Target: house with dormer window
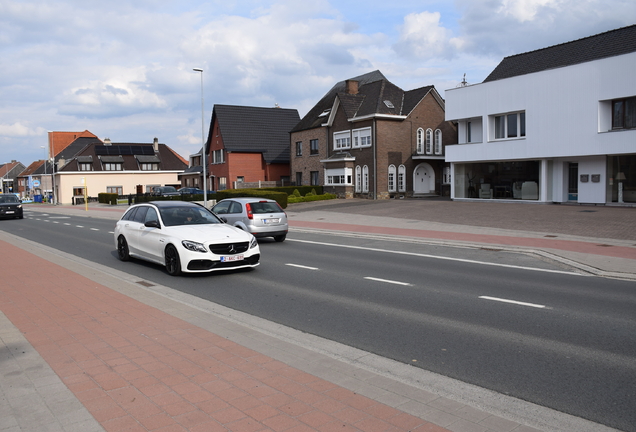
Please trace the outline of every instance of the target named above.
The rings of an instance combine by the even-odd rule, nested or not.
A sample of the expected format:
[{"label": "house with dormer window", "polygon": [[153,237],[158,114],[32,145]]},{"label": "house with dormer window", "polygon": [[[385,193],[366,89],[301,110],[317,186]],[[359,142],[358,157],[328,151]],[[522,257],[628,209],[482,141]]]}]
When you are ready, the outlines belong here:
[{"label": "house with dormer window", "polygon": [[548,203],[568,203],[622,205],[636,205],[636,81],[633,74],[636,61],[636,24],[581,39],[504,58],[482,83],[446,90],[446,118],[458,124],[458,144],[446,147],[446,159],[452,166],[452,197],[456,200],[503,200]]},{"label": "house with dormer window", "polygon": [[115,193],[122,195],[151,193],[154,187],[168,185],[180,187],[179,175],[188,167],[188,163],[168,146],[161,143],[155,138],[153,143],[112,143],[109,139],[101,140],[89,137],[79,137],[58,154],[55,159],[56,168],[54,178],[55,196],[59,203],[66,204],[74,203],[76,197],[83,197],[85,192],[90,196],[95,197],[100,193]]},{"label": "house with dormer window", "polygon": [[443,195],[450,190],[449,168],[445,161],[445,145],[456,141],[456,127],[450,122],[445,121],[444,101],[432,85],[405,92],[386,79],[380,71],[375,71],[336,84],[301,120],[291,132],[291,161],[292,181],[299,185],[323,185],[323,190],[345,198],[355,197],[377,199],[420,196]]}]

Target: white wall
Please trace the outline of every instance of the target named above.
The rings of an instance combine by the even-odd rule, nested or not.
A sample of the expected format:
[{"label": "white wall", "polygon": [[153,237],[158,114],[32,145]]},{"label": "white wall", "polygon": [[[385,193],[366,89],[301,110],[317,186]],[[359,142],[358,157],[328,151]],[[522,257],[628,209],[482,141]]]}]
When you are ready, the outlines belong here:
[{"label": "white wall", "polygon": [[[636,130],[607,132],[611,115],[606,111],[612,107],[607,101],[618,98],[636,96],[636,75],[633,71],[636,60],[636,52],[577,65],[549,70],[481,84],[447,90],[445,94],[446,102],[446,119],[461,122],[466,119],[482,117],[483,131],[483,143],[446,146],[446,162],[556,158],[561,157],[635,153]],[[523,110],[526,112],[526,139],[519,139],[488,142],[488,116]],[[473,132],[473,140],[478,141]]]}]

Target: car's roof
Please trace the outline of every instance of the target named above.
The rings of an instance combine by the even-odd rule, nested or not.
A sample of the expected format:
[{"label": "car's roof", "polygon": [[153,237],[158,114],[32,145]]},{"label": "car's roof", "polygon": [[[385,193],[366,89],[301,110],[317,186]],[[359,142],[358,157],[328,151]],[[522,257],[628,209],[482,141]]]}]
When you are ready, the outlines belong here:
[{"label": "car's roof", "polygon": [[227,198],[220,201],[232,200],[242,202],[264,201],[269,202],[275,202],[275,200],[261,197],[239,197],[235,198]]},{"label": "car's roof", "polygon": [[172,200],[168,200],[166,201],[153,201],[146,203],[139,203],[139,205],[146,204],[153,205],[158,208],[170,208],[179,207],[198,208],[203,207],[196,203],[184,201]]}]

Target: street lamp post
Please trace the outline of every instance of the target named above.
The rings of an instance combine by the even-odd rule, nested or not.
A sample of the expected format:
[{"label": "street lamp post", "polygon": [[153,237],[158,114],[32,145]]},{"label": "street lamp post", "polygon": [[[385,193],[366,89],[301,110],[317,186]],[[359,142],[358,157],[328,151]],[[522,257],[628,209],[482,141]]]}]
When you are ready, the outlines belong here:
[{"label": "street lamp post", "polygon": [[[48,150],[45,152],[46,156],[44,160],[44,174],[42,178],[41,184],[42,194],[43,200],[46,194],[46,190],[45,187],[46,183],[45,183],[47,172],[48,154]],[[43,150],[47,148],[44,146],[40,146]]]},{"label": "street lamp post", "polygon": [[204,121],[204,105],[203,82],[203,69],[199,68],[194,68],[193,71],[200,72],[201,80],[201,104],[202,126],[202,155],[203,177],[204,205],[207,209],[207,184],[206,153],[205,144]]}]

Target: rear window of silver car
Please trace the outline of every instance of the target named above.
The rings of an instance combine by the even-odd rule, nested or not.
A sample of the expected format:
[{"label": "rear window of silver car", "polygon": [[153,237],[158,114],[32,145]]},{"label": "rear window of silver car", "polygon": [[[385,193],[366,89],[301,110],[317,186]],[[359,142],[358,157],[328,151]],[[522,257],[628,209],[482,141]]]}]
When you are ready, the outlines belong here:
[{"label": "rear window of silver car", "polygon": [[275,213],[279,213],[283,212],[282,208],[278,204],[277,202],[251,202],[250,205],[253,214]]}]

